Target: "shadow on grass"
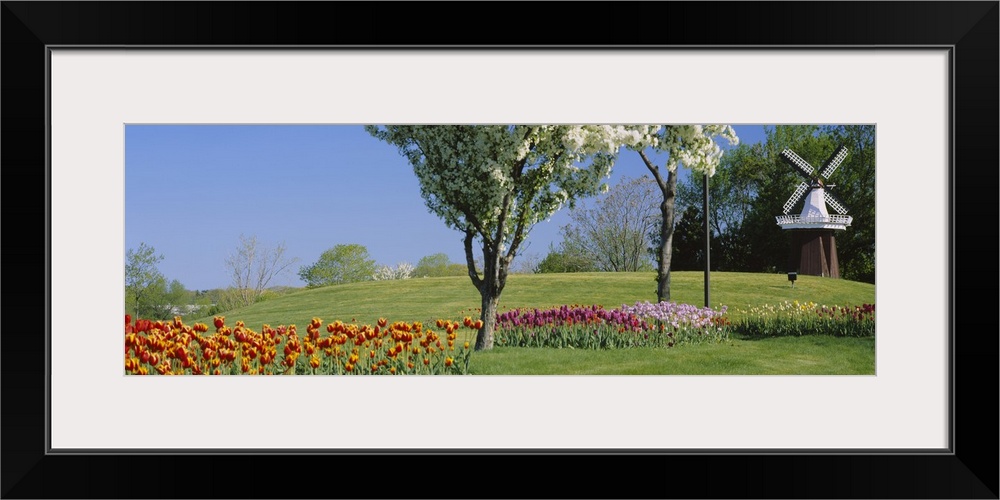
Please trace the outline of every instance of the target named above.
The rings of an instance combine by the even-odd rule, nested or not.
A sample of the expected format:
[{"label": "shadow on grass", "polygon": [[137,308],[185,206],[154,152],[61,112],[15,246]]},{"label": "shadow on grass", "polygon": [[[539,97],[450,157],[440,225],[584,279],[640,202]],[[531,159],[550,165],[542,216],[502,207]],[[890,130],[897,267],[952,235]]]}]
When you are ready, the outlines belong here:
[{"label": "shadow on grass", "polygon": [[730,334],[730,338],[734,340],[747,341],[755,342],[756,341],[771,340],[785,338],[802,338],[810,335],[798,335],[794,336],[792,335],[770,336],[747,335],[739,334]]},{"label": "shadow on grass", "polygon": [[768,336],[756,335],[748,335],[737,333],[731,333],[729,337],[733,340],[748,341],[758,341],[765,340],[786,339],[791,338],[798,339],[829,340],[839,339],[874,340],[874,336],[868,337],[846,336],[840,336],[824,334],[779,335]]}]

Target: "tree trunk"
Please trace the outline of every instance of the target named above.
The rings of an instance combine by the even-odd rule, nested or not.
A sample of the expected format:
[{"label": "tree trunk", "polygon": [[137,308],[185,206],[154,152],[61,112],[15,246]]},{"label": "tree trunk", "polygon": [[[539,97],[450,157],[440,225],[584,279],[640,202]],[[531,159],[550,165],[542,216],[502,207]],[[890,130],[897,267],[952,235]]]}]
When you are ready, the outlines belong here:
[{"label": "tree trunk", "polygon": [[493,331],[494,333],[499,294],[493,297],[490,293],[481,292],[482,298],[482,308],[481,319],[483,322],[483,327],[478,331],[475,350],[485,350],[493,348]]},{"label": "tree trunk", "polygon": [[493,334],[495,327],[498,302],[502,291],[505,285],[509,264],[514,255],[503,257],[492,249],[484,245],[483,251],[484,263],[484,275],[480,284],[481,304],[481,318],[483,325],[477,335],[475,350],[486,350],[493,348]]},{"label": "tree trunk", "polygon": [[657,291],[657,298],[659,302],[670,301],[670,270],[672,254],[672,239],[674,231],[675,196],[676,190],[676,174],[668,173],[666,185],[661,187],[663,198],[660,208],[662,219],[660,231],[661,245],[658,254]]},{"label": "tree trunk", "polygon": [[668,170],[666,180],[661,176],[659,168],[640,149],[638,153],[648,169],[652,174],[663,196],[663,200],[660,205],[661,216],[660,241],[660,247],[657,256],[658,267],[657,272],[657,300],[661,302],[670,300],[670,270],[672,251],[672,238],[674,231],[674,219],[677,178],[676,173]]},{"label": "tree trunk", "polygon": [[465,241],[465,250],[469,275],[473,283],[481,294],[481,318],[483,325],[478,332],[474,350],[485,350],[493,348],[493,334],[495,327],[497,308],[500,295],[505,285],[509,265],[513,258],[513,252],[505,257],[501,257],[499,252],[495,250],[491,246],[484,244],[482,249],[483,253],[483,275],[481,279],[476,272],[472,248],[474,233],[467,231]]}]

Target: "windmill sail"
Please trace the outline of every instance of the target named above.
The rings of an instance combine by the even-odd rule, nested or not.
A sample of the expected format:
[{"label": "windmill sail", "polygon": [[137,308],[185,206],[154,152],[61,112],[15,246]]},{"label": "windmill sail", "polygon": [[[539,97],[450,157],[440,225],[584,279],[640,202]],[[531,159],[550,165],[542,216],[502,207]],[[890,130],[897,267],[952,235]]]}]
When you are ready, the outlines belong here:
[{"label": "windmill sail", "polygon": [[848,152],[847,148],[843,145],[840,145],[825,163],[820,171],[820,175],[825,179],[829,179],[830,175],[836,170],[846,157]]},{"label": "windmill sail", "polygon": [[783,206],[784,213],[788,214],[795,205],[801,200],[804,195],[809,189],[809,183],[803,182],[798,186],[797,186],[791,197],[787,200]]},{"label": "windmill sail", "polygon": [[825,191],[825,200],[828,205],[837,213],[843,215],[847,215],[848,209],[839,198],[829,191]]},{"label": "windmill sail", "polygon": [[814,172],[814,168],[807,162],[795,153],[789,149],[785,149],[779,155],[785,162],[792,166],[795,170],[808,179],[811,179],[811,177]]}]

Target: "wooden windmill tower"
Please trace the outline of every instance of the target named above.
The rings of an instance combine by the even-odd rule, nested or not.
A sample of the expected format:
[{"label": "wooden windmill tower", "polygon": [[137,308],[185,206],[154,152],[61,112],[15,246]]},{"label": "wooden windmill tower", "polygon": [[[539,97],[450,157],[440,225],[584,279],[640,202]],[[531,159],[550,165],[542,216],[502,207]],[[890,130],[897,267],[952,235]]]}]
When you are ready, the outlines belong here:
[{"label": "wooden windmill tower", "polygon": [[[818,172],[811,165],[789,149],[782,151],[779,156],[806,180],[797,186],[789,199],[783,206],[784,214],[776,217],[778,225],[791,232],[792,245],[789,257],[789,272],[796,271],[800,274],[840,278],[834,232],[847,229],[853,218],[847,215],[848,208],[829,190],[835,185],[825,183],[847,156],[847,149],[842,144],[834,152]],[[789,215],[789,213],[804,196],[805,201],[800,215]],[[835,214],[828,213],[827,206],[833,209]]]}]

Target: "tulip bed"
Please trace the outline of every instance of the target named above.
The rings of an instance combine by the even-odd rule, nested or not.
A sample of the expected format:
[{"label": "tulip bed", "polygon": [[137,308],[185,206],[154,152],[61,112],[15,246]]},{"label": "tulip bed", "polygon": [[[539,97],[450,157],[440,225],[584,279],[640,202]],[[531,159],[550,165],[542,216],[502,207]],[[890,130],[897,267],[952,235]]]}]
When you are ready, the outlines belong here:
[{"label": "tulip bed", "polygon": [[[322,334],[323,321],[315,317],[306,328],[306,335],[300,337],[295,325],[272,327],[264,324],[260,332],[250,329],[241,320],[229,328],[222,316],[214,318],[215,333],[207,334],[209,327],[201,322],[186,326],[180,318],[164,322],[139,319],[133,324],[130,316],[125,315],[125,370],[127,374],[145,375],[224,374],[272,375],[287,374],[467,374],[471,351],[469,343],[456,347],[457,332],[464,324],[448,320],[436,320],[437,331],[425,327],[419,322],[390,322],[383,318],[374,326],[336,321],[325,326],[326,335]],[[464,323],[465,328],[478,329],[483,324],[466,317]]]},{"label": "tulip bed", "polygon": [[718,310],[668,302],[656,304],[641,302],[634,305],[608,310],[600,306],[565,305],[545,310],[527,310],[515,309],[498,315],[494,339],[495,345],[514,347],[544,347],[586,349],[607,349],[649,347],[673,347],[680,344],[704,341],[721,342],[728,338],[729,323],[725,316],[725,307]]},{"label": "tulip bed", "polygon": [[[458,336],[464,326],[470,332],[462,336],[467,339],[482,327],[482,321],[466,316],[463,322],[438,319],[431,329],[420,322],[391,322],[381,317],[374,326],[336,321],[325,325],[321,319],[313,318],[300,336],[295,325],[271,327],[265,323],[258,333],[239,320],[230,328],[222,315],[214,318],[214,334],[205,323],[185,324],[179,316],[172,321],[135,320],[125,315],[125,372],[140,375],[182,375],[187,374],[242,375],[320,374],[327,375],[374,374],[468,374],[472,350],[469,342],[459,343]],[[873,304],[831,307],[810,302],[787,301],[776,305],[759,306],[737,311],[732,322],[725,306],[715,310],[671,302],[639,302],[610,310],[598,305],[565,305],[544,309],[513,309],[495,316],[494,345],[500,347],[529,347],[601,350],[635,348],[670,348],[688,343],[728,341],[734,335],[748,339],[768,337],[815,335],[842,337],[875,337],[875,310]]]},{"label": "tulip bed", "polygon": [[834,306],[818,305],[814,302],[786,301],[780,304],[754,307],[740,311],[741,319],[734,323],[734,332],[747,337],[767,337],[813,335],[829,335],[839,337],[873,337],[875,333],[875,304],[866,304],[851,306]]}]

